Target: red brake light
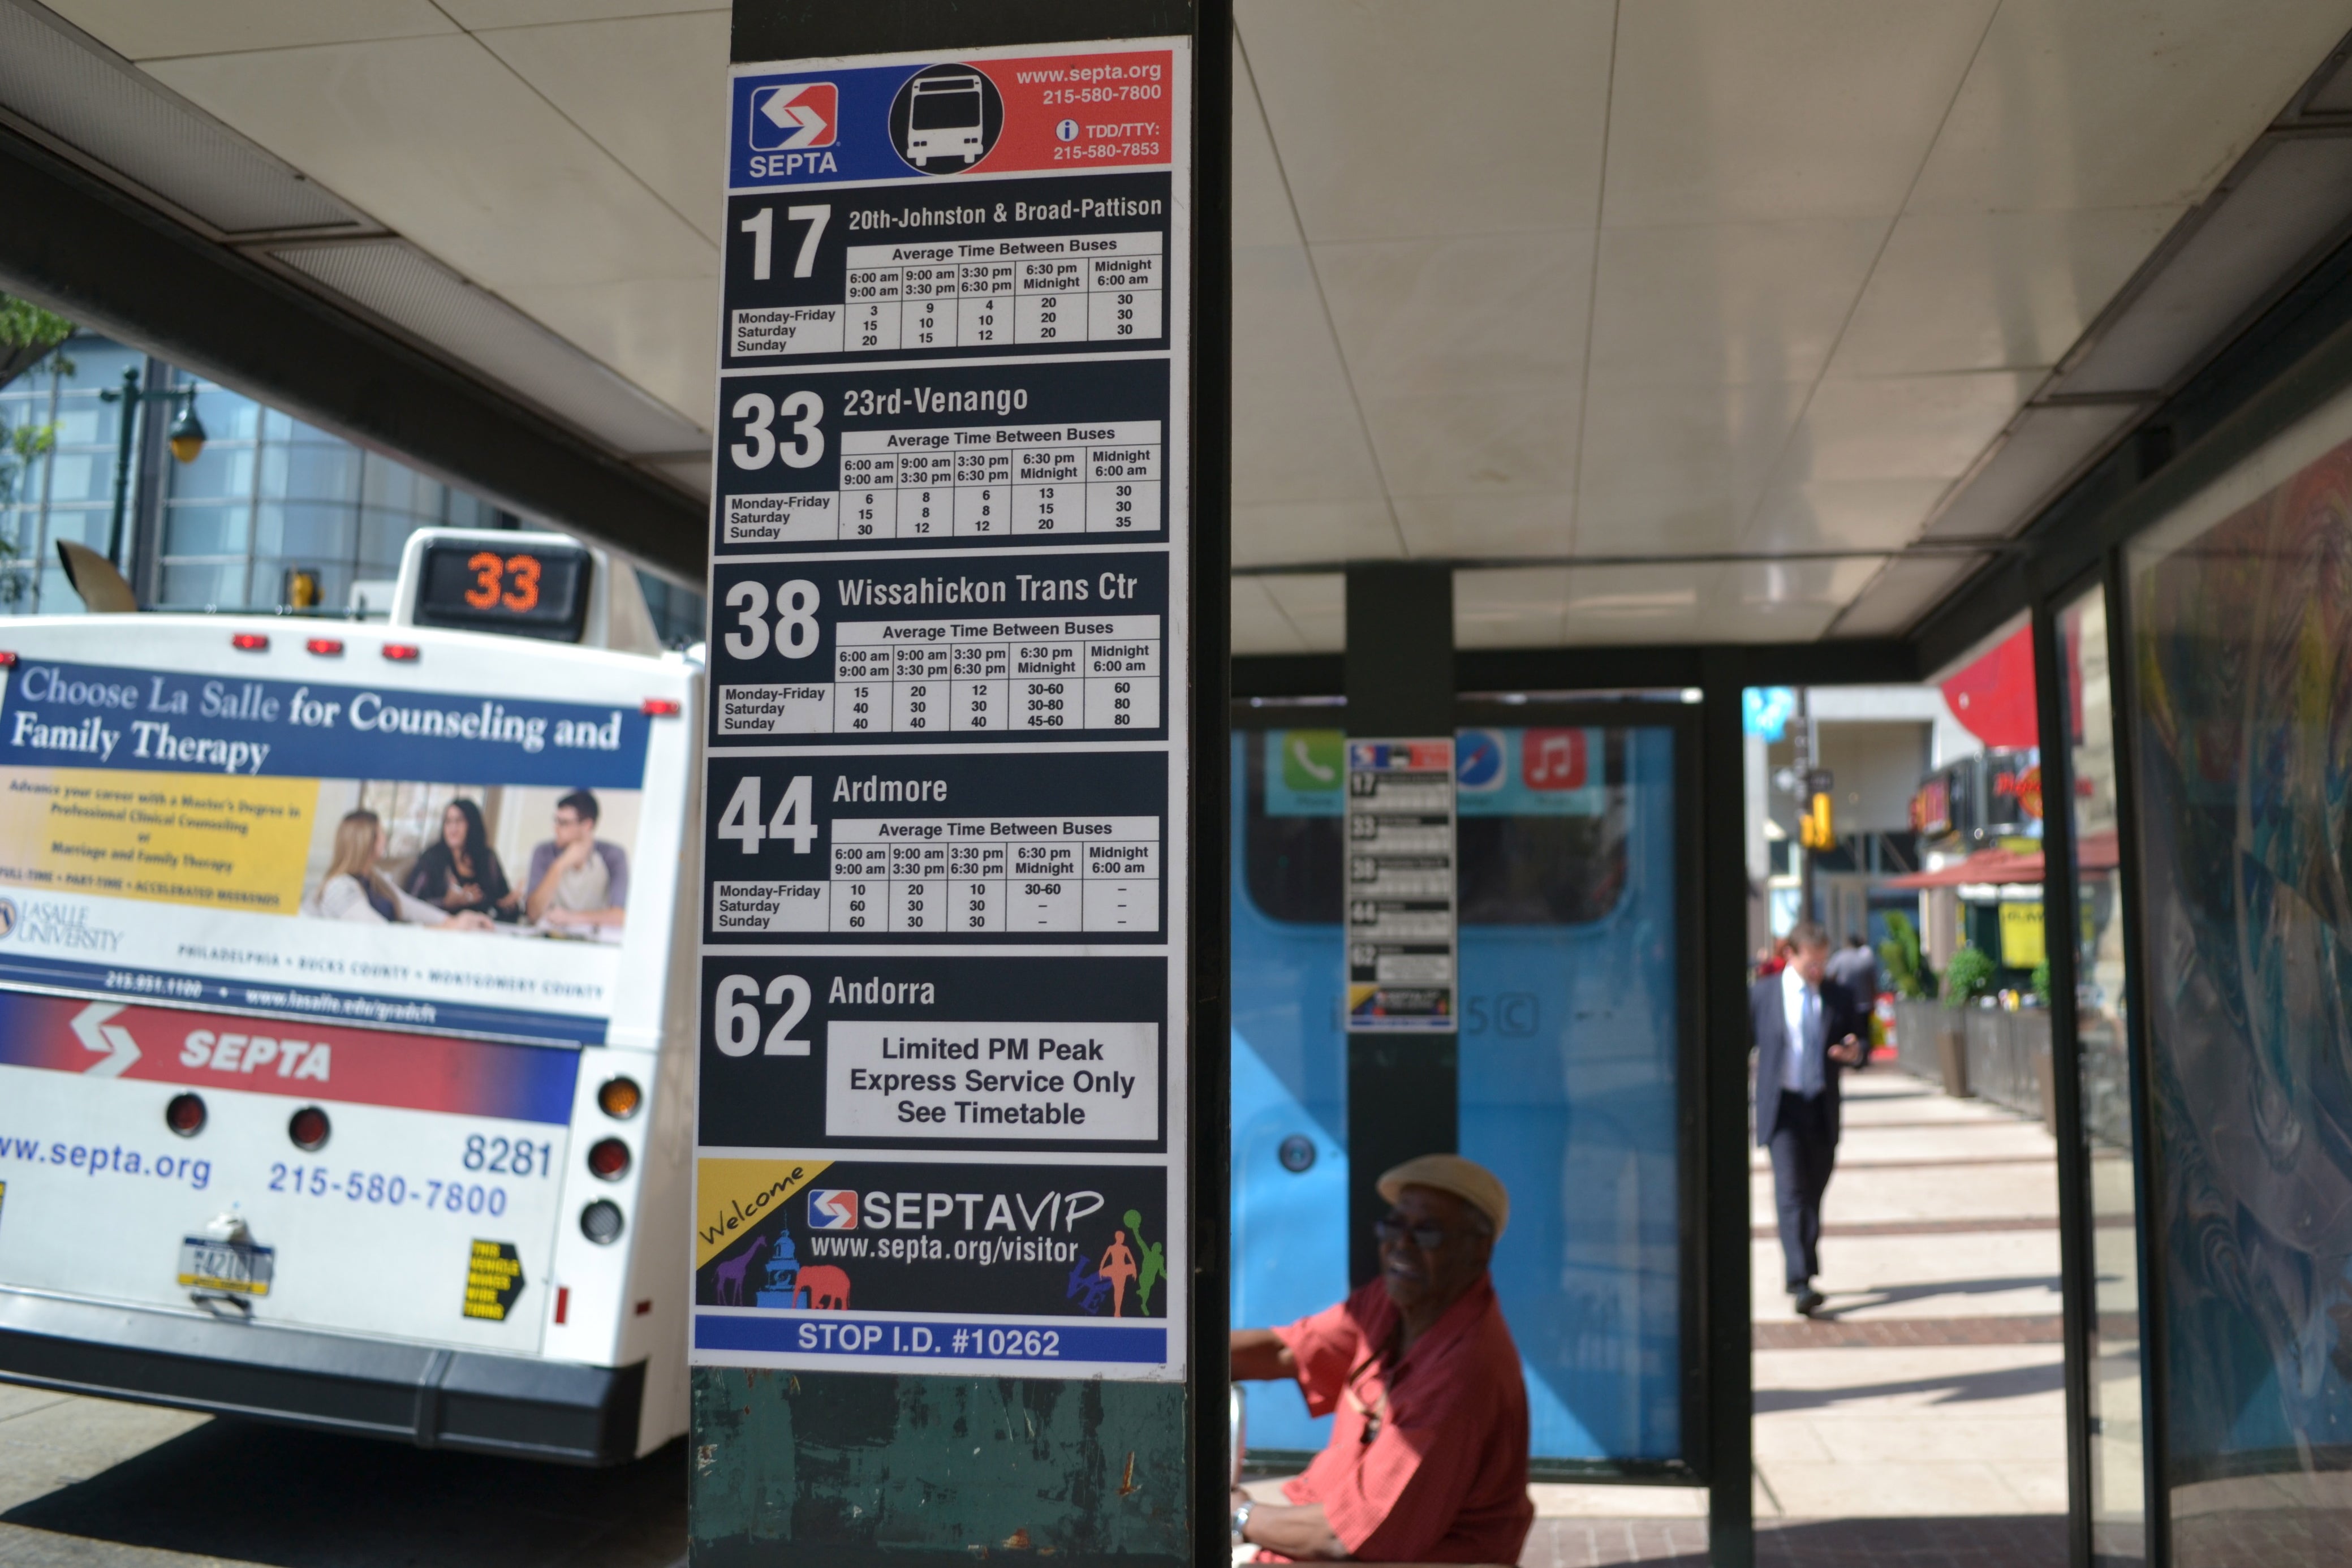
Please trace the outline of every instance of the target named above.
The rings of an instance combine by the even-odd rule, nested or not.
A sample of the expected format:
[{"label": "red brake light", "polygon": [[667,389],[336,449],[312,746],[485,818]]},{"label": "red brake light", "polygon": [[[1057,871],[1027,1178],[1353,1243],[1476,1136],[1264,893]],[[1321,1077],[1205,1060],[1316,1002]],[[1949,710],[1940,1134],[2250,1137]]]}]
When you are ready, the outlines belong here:
[{"label": "red brake light", "polygon": [[331,657],[340,657],[345,651],[345,646],[341,640],[314,637],[306,642],[307,650],[313,655]]},{"label": "red brake light", "polygon": [[305,1152],[314,1152],[325,1145],[331,1133],[330,1121],[324,1110],[316,1106],[309,1106],[298,1110],[289,1121],[289,1131],[291,1141]]},{"label": "red brake light", "polygon": [[587,1158],[588,1166],[593,1174],[606,1181],[616,1181],[627,1172],[631,1160],[627,1145],[617,1138],[606,1138],[591,1147]]},{"label": "red brake light", "polygon": [[18,661],[18,657],[16,653],[8,651],[0,651],[0,668],[15,668]]},{"label": "red brake light", "polygon": [[255,633],[238,633],[232,637],[232,646],[237,649],[247,651],[266,651],[269,646],[269,638],[266,635]]},{"label": "red brake light", "polygon": [[656,717],[676,716],[682,712],[682,704],[675,700],[661,698],[648,698],[642,702],[642,710],[645,715]]},{"label": "red brake light", "polygon": [[414,661],[421,657],[421,647],[417,645],[388,643],[383,646],[383,654],[385,658],[397,661]]}]

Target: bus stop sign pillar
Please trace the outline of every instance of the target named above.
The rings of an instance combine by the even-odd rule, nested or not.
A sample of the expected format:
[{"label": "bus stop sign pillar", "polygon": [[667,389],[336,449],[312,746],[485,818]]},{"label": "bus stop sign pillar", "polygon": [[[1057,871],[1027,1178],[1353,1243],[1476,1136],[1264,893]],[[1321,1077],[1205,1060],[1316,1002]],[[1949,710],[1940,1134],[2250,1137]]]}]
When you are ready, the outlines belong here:
[{"label": "bus stop sign pillar", "polygon": [[1229,9],[1166,0],[897,1],[735,0],[712,516],[691,1271],[690,1561],[698,1565],[1048,1559],[1070,1566],[1226,1562],[1226,843]]},{"label": "bus stop sign pillar", "polygon": [[[1447,746],[1445,785],[1451,795],[1451,752],[1455,698],[1452,569],[1410,563],[1368,563],[1350,567],[1347,574],[1345,679],[1347,732],[1353,737],[1444,740]],[[1349,1251],[1350,1287],[1363,1285],[1378,1274],[1378,1249],[1371,1227],[1389,1207],[1374,1188],[1380,1173],[1421,1153],[1454,1152],[1458,1139],[1458,1037],[1450,1015],[1439,1026],[1383,1028],[1349,1007],[1348,1047]],[[1446,944],[1452,946],[1452,897],[1448,894]],[[1350,981],[1361,969],[1349,954]],[[1452,858],[1449,805],[1446,858]]]}]

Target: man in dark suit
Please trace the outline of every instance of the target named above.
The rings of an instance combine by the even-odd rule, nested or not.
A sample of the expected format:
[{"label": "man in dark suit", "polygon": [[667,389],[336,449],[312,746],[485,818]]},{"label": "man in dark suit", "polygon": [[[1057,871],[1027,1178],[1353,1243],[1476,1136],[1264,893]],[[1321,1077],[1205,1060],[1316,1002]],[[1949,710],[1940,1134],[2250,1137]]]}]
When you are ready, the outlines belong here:
[{"label": "man in dark suit", "polygon": [[1809,1317],[1824,1303],[1811,1281],[1819,1269],[1820,1205],[1832,1173],[1840,1128],[1840,1076],[1843,1068],[1864,1065],[1867,1021],[1865,1004],[1827,973],[1831,942],[1823,926],[1808,920],[1793,928],[1789,963],[1780,972],[1759,978],[1751,989],[1751,1039],[1757,1057],[1755,1085],[1757,1142],[1770,1151],[1779,1228],[1785,1258],[1787,1286],[1798,1312]]}]

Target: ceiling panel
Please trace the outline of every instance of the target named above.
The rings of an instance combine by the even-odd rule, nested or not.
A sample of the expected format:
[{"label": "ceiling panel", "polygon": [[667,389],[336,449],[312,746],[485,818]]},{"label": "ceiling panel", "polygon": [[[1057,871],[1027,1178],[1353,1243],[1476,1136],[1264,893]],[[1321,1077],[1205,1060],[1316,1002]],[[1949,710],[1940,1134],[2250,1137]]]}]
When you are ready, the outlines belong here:
[{"label": "ceiling panel", "polygon": [[1308,238],[1313,241],[1510,232],[1591,226],[1597,205],[1614,4],[1604,0],[1241,0],[1236,26],[1273,128]]},{"label": "ceiling panel", "polygon": [[1556,644],[1560,638],[1572,572],[1562,567],[1499,571],[1458,570],[1454,575],[1454,637],[1457,647],[1539,647]]},{"label": "ceiling panel", "polygon": [[1776,484],[1769,489],[1739,542],[1741,548],[1759,552],[1848,548],[1895,548],[1916,539],[1927,518],[1953,482],[1944,478],[1922,479],[1827,479],[1793,484]]},{"label": "ceiling panel", "polygon": [[2053,366],[2182,216],[2181,206],[2061,212],[1951,213],[1905,216],[1897,222],[1836,353],[1832,375],[1880,375]]},{"label": "ceiling panel", "polygon": [[1729,549],[1734,544],[1803,405],[1808,388],[1801,383],[1729,386],[1684,385],[1614,388],[1594,394],[1585,408],[1576,535],[1580,553],[1648,553]]},{"label": "ceiling panel", "polygon": [[153,0],[45,0],[46,5],[131,60],[359,41],[454,34],[459,26],[431,0],[203,0],[199,5]]},{"label": "ceiling panel", "polygon": [[1544,493],[1569,496],[1574,489],[1580,399],[1573,388],[1487,391],[1465,389],[1411,397],[1365,395],[1363,407],[1390,492],[1395,497]]},{"label": "ceiling panel", "polygon": [[1341,651],[1345,645],[1345,577],[1338,573],[1264,577],[1258,580],[1297,634],[1308,652]]},{"label": "ceiling panel", "polygon": [[1409,554],[1423,557],[1457,557],[1569,554],[1574,546],[1573,499],[1565,493],[1531,495],[1399,497],[1395,503],[1396,520]]},{"label": "ceiling panel", "polygon": [[1866,217],[1761,224],[1699,225],[1608,229],[1601,237],[1590,384],[1595,388],[1679,383],[1735,384],[1807,381],[1822,373],[1888,229],[1886,218]]},{"label": "ceiling panel", "polygon": [[714,268],[716,247],[475,40],[460,36],[174,59],[148,68],[166,83],[485,286],[575,284],[648,278],[707,279]]},{"label": "ceiling panel", "polygon": [[1622,8],[1612,100],[1604,225],[1616,226],[1894,214],[1897,212],[1995,6],[1995,0],[1643,0]]},{"label": "ceiling panel", "polygon": [[1968,470],[2042,379],[2038,374],[1994,373],[1826,380],[1819,385],[1774,477],[1778,483],[1798,484],[1822,479],[1954,479]]},{"label": "ceiling panel", "polygon": [[1830,628],[1835,637],[1893,637],[1906,632],[1943,596],[1982,565],[1990,557],[1979,556],[1920,556],[1894,560],[1858,595],[1849,609]]},{"label": "ceiling panel", "polygon": [[1701,591],[1713,577],[1714,568],[1680,566],[1631,566],[1627,567],[1579,567],[1570,572],[1559,641],[1573,646],[1709,640],[1702,627]]},{"label": "ceiling panel", "polygon": [[715,277],[697,287],[673,279],[509,289],[506,294],[511,302],[606,364],[621,368],[630,380],[688,417],[704,432],[713,431],[714,366],[718,358],[719,302]]},{"label": "ceiling panel", "polygon": [[1305,642],[1266,590],[1265,578],[1238,577],[1231,581],[1230,604],[1232,651],[1237,655],[1265,654],[1295,654],[1308,651]]},{"label": "ceiling panel", "polygon": [[1236,248],[1234,258],[1234,492],[1237,506],[1305,500],[1379,500],[1383,494],[1354,397],[1326,321],[1304,251],[1296,246]]},{"label": "ceiling panel", "polygon": [[719,10],[675,16],[644,16],[604,22],[504,29],[482,34],[482,43],[705,236],[717,237],[724,222],[723,170],[727,131],[726,79],[730,13]]},{"label": "ceiling panel", "polygon": [[436,0],[442,8],[469,30],[546,24],[644,16],[673,16],[712,11],[727,14],[729,5],[713,5],[709,0]]},{"label": "ceiling panel", "polygon": [[1588,230],[1569,232],[1324,244],[1313,247],[1313,258],[1352,377],[1368,393],[1421,392],[1441,387],[1575,386],[1583,373],[1585,319],[1591,289],[1592,237]]},{"label": "ceiling panel", "polygon": [[2008,0],[1995,19],[1912,196],[1911,211],[2187,206],[2205,195],[2352,26],[2352,10],[2334,0]]},{"label": "ceiling panel", "polygon": [[1394,517],[1386,500],[1234,504],[1233,510],[1233,563],[1237,566],[1292,565],[1306,563],[1331,563],[1352,559],[1392,559],[1402,553]]}]

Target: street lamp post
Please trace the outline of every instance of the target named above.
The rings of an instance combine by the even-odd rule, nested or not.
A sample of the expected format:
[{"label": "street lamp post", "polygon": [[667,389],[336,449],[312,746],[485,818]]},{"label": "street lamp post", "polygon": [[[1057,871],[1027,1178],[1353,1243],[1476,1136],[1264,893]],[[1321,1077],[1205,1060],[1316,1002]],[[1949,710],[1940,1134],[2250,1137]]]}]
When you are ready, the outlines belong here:
[{"label": "street lamp post", "polygon": [[122,404],[107,558],[120,572],[123,567],[123,535],[137,410],[148,403],[177,402],[181,408],[168,434],[173,458],[183,463],[192,462],[201,452],[207,436],[194,411],[194,386],[142,390],[139,370],[135,365],[123,370],[121,389],[100,392],[100,401]]}]

